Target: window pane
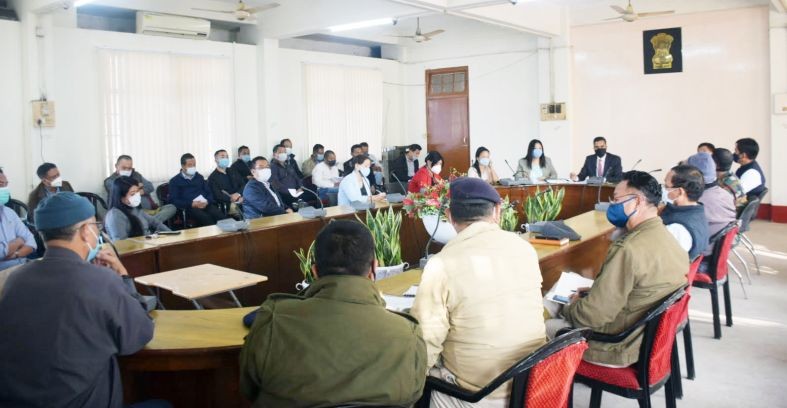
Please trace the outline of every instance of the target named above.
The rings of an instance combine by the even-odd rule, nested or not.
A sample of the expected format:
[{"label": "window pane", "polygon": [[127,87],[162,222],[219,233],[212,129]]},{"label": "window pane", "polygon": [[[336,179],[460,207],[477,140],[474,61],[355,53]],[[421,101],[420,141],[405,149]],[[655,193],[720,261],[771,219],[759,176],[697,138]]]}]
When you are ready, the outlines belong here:
[{"label": "window pane", "polygon": [[460,93],[465,91],[465,73],[463,72],[458,72],[460,73],[455,73],[454,78],[454,92]]},{"label": "window pane", "polygon": [[449,74],[444,74],[443,79],[442,92],[445,93],[452,93],[453,91],[453,74],[451,73],[447,73]]}]

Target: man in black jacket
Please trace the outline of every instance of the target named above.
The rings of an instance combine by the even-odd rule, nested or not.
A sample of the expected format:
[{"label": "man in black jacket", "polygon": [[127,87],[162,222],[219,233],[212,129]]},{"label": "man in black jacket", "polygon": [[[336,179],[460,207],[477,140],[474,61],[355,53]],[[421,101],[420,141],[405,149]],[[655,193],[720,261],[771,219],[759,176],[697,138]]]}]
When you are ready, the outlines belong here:
[{"label": "man in black jacket", "polygon": [[418,158],[422,149],[420,145],[416,144],[410,144],[404,154],[394,161],[391,166],[391,173],[395,175],[402,183],[406,184],[419,169],[419,165]]},{"label": "man in black jacket", "polygon": [[623,175],[621,157],[607,153],[607,143],[604,137],[599,136],[593,139],[593,143],[595,154],[587,156],[584,164],[579,174],[571,173],[571,179],[575,181],[582,181],[589,177],[603,177],[610,182],[616,182],[621,180]]}]

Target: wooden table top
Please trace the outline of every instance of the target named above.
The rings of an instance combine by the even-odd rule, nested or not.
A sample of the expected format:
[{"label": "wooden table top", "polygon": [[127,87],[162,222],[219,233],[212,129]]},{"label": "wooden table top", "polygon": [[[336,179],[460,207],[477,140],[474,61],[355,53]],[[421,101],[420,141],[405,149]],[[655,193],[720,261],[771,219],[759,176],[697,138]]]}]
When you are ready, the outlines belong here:
[{"label": "wooden table top", "polygon": [[266,276],[239,271],[211,264],[204,264],[196,266],[171,271],[135,277],[135,281],[144,285],[157,287],[171,291],[175,295],[191,300],[226,292],[254,285],[269,280]]},{"label": "wooden table top", "polygon": [[[616,228],[606,219],[606,213],[602,211],[590,211],[565,220],[565,224],[573,229],[581,236],[581,240],[571,242],[567,245],[563,246],[559,246],[536,244],[533,245],[538,255],[539,261],[548,257],[553,256],[574,246],[579,245],[584,241],[609,233]],[[529,234],[522,234],[523,239],[529,239]]]}]

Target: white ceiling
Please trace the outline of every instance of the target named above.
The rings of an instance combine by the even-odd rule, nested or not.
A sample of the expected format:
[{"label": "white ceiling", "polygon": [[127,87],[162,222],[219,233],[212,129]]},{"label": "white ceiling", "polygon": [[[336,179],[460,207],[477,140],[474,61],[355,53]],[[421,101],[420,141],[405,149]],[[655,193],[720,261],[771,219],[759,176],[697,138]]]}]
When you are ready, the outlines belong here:
[{"label": "white ceiling", "polygon": [[[708,11],[758,6],[768,6],[772,0],[630,0],[636,12],[643,12],[673,10],[678,14],[683,14]],[[581,25],[603,23],[603,19],[614,17],[618,14],[611,9],[609,5],[617,5],[624,8],[627,6],[627,0],[536,0],[540,1],[548,1],[557,5],[569,7],[571,25]]]}]

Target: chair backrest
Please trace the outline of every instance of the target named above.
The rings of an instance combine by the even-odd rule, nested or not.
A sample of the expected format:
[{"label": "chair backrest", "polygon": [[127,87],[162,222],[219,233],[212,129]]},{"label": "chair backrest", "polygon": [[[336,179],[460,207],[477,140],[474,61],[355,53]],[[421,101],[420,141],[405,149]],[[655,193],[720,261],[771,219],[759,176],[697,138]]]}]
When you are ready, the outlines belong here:
[{"label": "chair backrest", "polygon": [[708,273],[713,281],[723,280],[728,275],[728,266],[727,261],[738,233],[739,229],[737,222],[733,222],[714,236],[715,238],[713,252],[708,263],[709,267]]},{"label": "chair backrest", "polygon": [[683,317],[687,314],[690,297],[690,293],[686,293],[667,308],[660,318],[653,334],[649,359],[648,370],[648,381],[649,385],[656,384],[667,376],[671,371],[671,365],[672,361],[671,356],[678,326],[683,322]]},{"label": "chair backrest", "polygon": [[741,232],[745,232],[749,231],[751,222],[757,215],[760,204],[760,200],[756,198],[749,201],[744,208],[739,217],[741,224],[740,228]]},{"label": "chair backrest", "polygon": [[166,182],[161,184],[156,188],[155,192],[159,202],[161,206],[169,204],[169,184],[170,183]]},{"label": "chair backrest", "polygon": [[[560,336],[546,345],[549,355],[533,366],[530,370],[524,394],[524,405],[518,405],[510,404],[510,406],[522,406],[530,408],[564,407],[568,405],[569,398],[574,376],[583,356],[584,352],[588,347],[587,341],[580,330],[572,336],[556,344],[555,340],[560,340]],[[571,331],[565,335],[571,335]]]},{"label": "chair backrest", "polygon": [[109,209],[104,199],[100,196],[96,194],[88,192],[78,192],[77,194],[88,199],[94,207],[95,211],[95,215],[96,219],[100,219],[99,214],[99,207],[103,208],[104,213]]},{"label": "chair backrest", "polygon": [[690,265],[689,270],[687,274],[687,278],[688,288],[690,289],[701,264],[704,258],[704,255],[699,255]]},{"label": "chair backrest", "polygon": [[12,198],[4,205],[11,209],[18,215],[20,219],[24,220],[28,218],[29,209],[26,204],[21,201]]},{"label": "chair backrest", "polygon": [[769,191],[770,190],[766,187],[764,187],[762,192],[758,195],[758,199],[762,202],[764,198],[767,194]]}]

